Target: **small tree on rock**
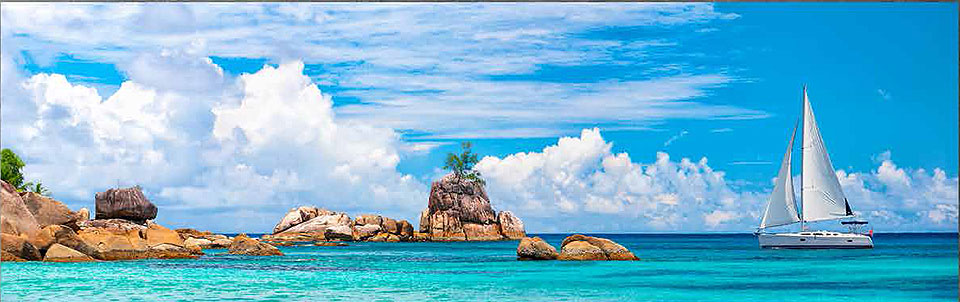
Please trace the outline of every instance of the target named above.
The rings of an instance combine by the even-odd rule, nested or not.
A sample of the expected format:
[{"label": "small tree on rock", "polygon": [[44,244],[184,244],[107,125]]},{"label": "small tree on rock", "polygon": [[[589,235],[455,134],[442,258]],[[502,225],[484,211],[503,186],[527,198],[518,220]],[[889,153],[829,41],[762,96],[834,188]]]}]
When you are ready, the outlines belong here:
[{"label": "small tree on rock", "polygon": [[475,164],[479,162],[478,157],[471,149],[473,145],[469,142],[463,142],[461,145],[462,151],[459,155],[454,153],[448,153],[445,163],[444,168],[452,171],[457,178],[458,181],[465,180],[476,182],[482,186],[485,185],[485,181],[481,177],[480,172],[473,169]]},{"label": "small tree on rock", "polygon": [[23,175],[21,171],[25,164],[23,162],[13,151],[5,147],[0,153],[0,174],[2,174],[2,180],[8,183],[22,192],[25,187]]}]

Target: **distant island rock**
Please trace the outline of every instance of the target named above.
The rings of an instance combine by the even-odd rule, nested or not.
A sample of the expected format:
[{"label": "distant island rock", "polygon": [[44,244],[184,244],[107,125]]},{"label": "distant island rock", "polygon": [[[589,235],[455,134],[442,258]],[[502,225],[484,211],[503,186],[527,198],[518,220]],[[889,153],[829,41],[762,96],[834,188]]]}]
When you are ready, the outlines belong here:
[{"label": "distant island rock", "polygon": [[640,260],[634,254],[620,244],[608,239],[575,234],[564,239],[561,245],[561,250],[558,259],[561,260]]},{"label": "distant island rock", "polygon": [[427,208],[421,212],[419,226],[420,231],[431,241],[469,241],[514,240],[524,238],[525,233],[522,221],[512,213],[508,211],[504,211],[497,214],[492,207],[483,185],[475,181],[460,178],[452,173],[432,183]]},{"label": "distant island rock", "polygon": [[[395,242],[416,240],[412,224],[405,220],[398,220],[379,215],[369,214],[360,215],[356,219],[352,219],[346,213],[332,211],[311,206],[301,206],[289,210],[274,228],[273,234],[263,236],[262,240],[279,245],[294,245],[298,243],[305,243],[336,241],[386,241]],[[335,243],[328,246],[340,246]]]},{"label": "distant island rock", "polygon": [[311,244],[317,242],[360,241],[383,242],[436,241],[474,241],[515,240],[525,237],[524,225],[520,218],[508,211],[495,212],[482,185],[470,180],[456,178],[454,174],[450,174],[432,184],[427,209],[421,212],[418,233],[410,222],[374,214],[364,214],[352,219],[346,214],[312,206],[302,206],[290,209],[273,228],[273,234],[262,236],[262,240],[278,245]]},{"label": "distant island rock", "polygon": [[575,234],[567,237],[562,241],[560,254],[558,254],[555,248],[538,237],[528,238],[523,238],[520,242],[517,249],[517,254],[518,260],[635,260],[640,260],[634,254],[620,244],[608,239]]},{"label": "distant island rock", "polygon": [[553,260],[557,259],[559,255],[556,249],[538,237],[526,237],[521,239],[517,249],[517,255],[519,260]]}]

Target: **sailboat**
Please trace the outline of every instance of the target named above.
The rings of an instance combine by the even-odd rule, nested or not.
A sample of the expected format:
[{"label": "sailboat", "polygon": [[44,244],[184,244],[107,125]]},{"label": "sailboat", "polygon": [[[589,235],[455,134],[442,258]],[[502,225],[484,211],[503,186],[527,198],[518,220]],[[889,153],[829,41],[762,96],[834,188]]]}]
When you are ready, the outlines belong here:
[{"label": "sailboat", "polygon": [[[821,137],[806,90],[805,85],[803,89],[801,186],[800,199],[803,207],[798,211],[794,193],[793,178],[791,174],[792,151],[798,125],[794,127],[771,195],[756,233],[761,248],[823,249],[846,248],[873,248],[872,229],[868,235],[860,231],[867,222],[854,220],[841,221],[841,224],[848,226],[849,232],[844,233],[829,231],[809,231],[805,224],[809,222],[849,219],[855,216],[842,190]],[[769,233],[766,228],[791,225],[800,223],[800,232]]]}]

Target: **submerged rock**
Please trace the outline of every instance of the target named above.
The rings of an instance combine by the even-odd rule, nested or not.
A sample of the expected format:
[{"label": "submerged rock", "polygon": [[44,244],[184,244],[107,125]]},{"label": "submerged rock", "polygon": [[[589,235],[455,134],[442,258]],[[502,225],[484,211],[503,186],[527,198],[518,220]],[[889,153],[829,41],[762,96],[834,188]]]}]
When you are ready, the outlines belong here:
[{"label": "submerged rock", "polygon": [[124,219],[139,222],[156,219],[158,208],[146,198],[139,187],[130,187],[132,188],[110,189],[106,191],[97,193],[95,197],[96,201],[95,206],[97,220],[106,219]]},{"label": "submerged rock", "polygon": [[271,245],[251,238],[244,234],[240,234],[234,238],[228,250],[228,254],[261,256],[281,256],[284,254],[278,249]]},{"label": "submerged rock", "polygon": [[[150,247],[147,252],[145,258],[168,259],[174,259],[197,258],[198,252],[197,250],[188,248],[178,245],[166,243],[162,243]],[[202,255],[202,251],[198,253]]]},{"label": "submerged rock", "polygon": [[349,246],[349,244],[342,242],[329,242],[323,241],[325,242],[316,242],[312,244],[315,246]]},{"label": "submerged rock", "polygon": [[634,254],[624,247],[608,239],[575,234],[564,239],[561,246],[561,251],[558,259],[563,260],[640,260]]},{"label": "submerged rock", "polygon": [[538,237],[523,237],[520,242],[517,249],[517,255],[519,260],[553,260],[557,259],[559,255],[555,248]]},{"label": "submerged rock", "polygon": [[95,261],[95,259],[90,256],[60,244],[53,244],[47,251],[43,259],[46,262],[86,262]]}]

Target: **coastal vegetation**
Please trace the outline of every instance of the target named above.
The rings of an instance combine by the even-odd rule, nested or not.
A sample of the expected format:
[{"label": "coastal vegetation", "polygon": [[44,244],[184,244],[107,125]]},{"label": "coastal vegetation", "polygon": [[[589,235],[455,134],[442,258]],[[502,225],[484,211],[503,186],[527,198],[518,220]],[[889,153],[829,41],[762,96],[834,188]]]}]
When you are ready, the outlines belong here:
[{"label": "coastal vegetation", "polygon": [[24,185],[24,179],[21,170],[25,165],[18,155],[8,148],[4,148],[0,153],[0,174],[2,174],[2,180],[11,185],[19,191],[23,191]]},{"label": "coastal vegetation", "polygon": [[21,170],[25,167],[25,164],[18,155],[8,148],[4,148],[0,153],[0,173],[2,176],[2,180],[13,186],[15,188],[20,192],[32,192],[47,196],[51,194],[50,190],[39,181],[31,182],[24,182],[24,177]]},{"label": "coastal vegetation", "polygon": [[479,162],[477,154],[472,152],[472,142],[463,142],[461,145],[461,153],[448,153],[443,168],[449,170],[455,175],[457,180],[466,180],[476,182],[482,186],[486,183],[482,178],[480,172],[473,169],[475,164]]}]

